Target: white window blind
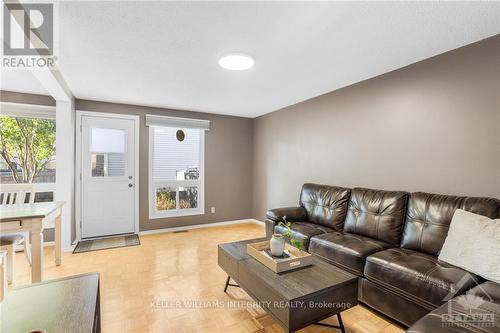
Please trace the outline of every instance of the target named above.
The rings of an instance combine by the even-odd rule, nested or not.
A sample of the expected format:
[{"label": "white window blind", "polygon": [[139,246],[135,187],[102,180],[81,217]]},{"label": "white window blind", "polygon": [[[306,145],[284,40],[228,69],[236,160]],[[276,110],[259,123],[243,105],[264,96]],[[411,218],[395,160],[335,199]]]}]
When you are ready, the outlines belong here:
[{"label": "white window blind", "polygon": [[152,115],[146,115],[146,119],[145,122],[146,126],[163,126],[170,127],[187,128],[205,130],[210,130],[210,122],[211,121],[207,120],[188,118],[173,117]]},{"label": "white window blind", "polygon": [[[184,180],[184,174],[180,174],[189,170],[200,170],[200,143],[201,131],[195,129],[180,129],[172,127],[154,127],[153,129],[153,139],[154,145],[153,150],[153,181],[157,182],[168,181]],[[179,142],[176,137],[176,131],[181,130],[185,133],[185,139]]]},{"label": "white window blind", "polygon": [[150,141],[150,154],[149,159],[150,167],[149,184],[150,218],[157,218],[200,214],[204,213],[203,173],[204,161],[204,130],[200,128],[190,128],[174,126],[160,126],[149,123]]}]

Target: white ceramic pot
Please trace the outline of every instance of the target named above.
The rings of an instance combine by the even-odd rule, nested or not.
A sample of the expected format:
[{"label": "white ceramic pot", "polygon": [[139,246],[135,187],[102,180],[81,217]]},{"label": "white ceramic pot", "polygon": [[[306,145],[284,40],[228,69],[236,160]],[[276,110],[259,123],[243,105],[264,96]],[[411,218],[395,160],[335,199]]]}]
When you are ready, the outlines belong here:
[{"label": "white ceramic pot", "polygon": [[270,250],[272,255],[275,256],[279,256],[283,255],[285,247],[285,239],[283,235],[279,234],[273,234],[271,239],[270,242]]}]

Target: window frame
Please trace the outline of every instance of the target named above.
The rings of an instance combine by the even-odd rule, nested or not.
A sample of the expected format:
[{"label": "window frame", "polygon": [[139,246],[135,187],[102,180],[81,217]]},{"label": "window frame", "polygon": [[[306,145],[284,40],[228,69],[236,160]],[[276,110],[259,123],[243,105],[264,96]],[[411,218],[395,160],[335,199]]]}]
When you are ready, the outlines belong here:
[{"label": "window frame", "polygon": [[[149,138],[148,171],[148,203],[149,219],[156,219],[178,217],[184,216],[205,215],[205,190],[205,130],[201,129],[196,129],[200,131],[199,172],[199,180],[193,180],[170,181],[156,182],[153,181],[153,170],[154,138],[154,128],[159,127],[186,128],[181,126],[153,125],[149,125]],[[177,209],[158,211],[156,208],[156,189],[163,187],[172,187],[176,189],[176,205],[179,205],[179,187],[187,187],[194,186],[198,187],[198,208]]]},{"label": "window frame", "polygon": [[[16,118],[38,119],[45,120],[53,120],[56,124],[56,143],[57,141],[57,131],[56,110],[56,106],[38,105],[20,103],[0,101],[1,116]],[[51,182],[35,182],[31,183],[34,187],[34,193],[42,193],[49,192],[53,193],[54,199],[56,195],[57,171],[58,160],[57,157],[57,145],[54,156],[56,167],[55,181]],[[15,182],[13,183],[4,183],[7,184],[16,184]]]}]

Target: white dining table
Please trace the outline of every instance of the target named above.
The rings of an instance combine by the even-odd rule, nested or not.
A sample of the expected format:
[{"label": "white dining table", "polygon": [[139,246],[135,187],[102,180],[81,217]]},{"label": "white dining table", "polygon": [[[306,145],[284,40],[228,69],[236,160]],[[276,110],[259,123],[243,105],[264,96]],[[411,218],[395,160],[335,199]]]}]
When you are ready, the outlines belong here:
[{"label": "white dining table", "polygon": [[53,225],[55,230],[55,237],[54,242],[55,252],[55,263],[58,267],[62,262],[62,244],[61,221],[61,213],[64,202],[45,202],[41,203],[0,205],[0,234],[4,234],[20,232],[29,232],[31,240],[31,251],[32,261],[31,274],[32,282],[39,282],[43,280],[43,230]]}]

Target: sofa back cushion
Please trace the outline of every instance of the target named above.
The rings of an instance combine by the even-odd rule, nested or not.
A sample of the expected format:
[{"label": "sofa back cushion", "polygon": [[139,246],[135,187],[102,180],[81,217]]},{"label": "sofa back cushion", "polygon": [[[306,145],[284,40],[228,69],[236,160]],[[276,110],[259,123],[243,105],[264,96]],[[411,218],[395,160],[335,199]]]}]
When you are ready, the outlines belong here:
[{"label": "sofa back cushion", "polygon": [[477,214],[493,218],[497,217],[499,208],[497,199],[488,198],[466,197],[443,195],[419,192],[411,194],[409,201],[406,220],[401,245],[401,247],[438,256],[448,233],[449,226],[456,209],[462,209]]},{"label": "sofa back cushion", "polygon": [[395,245],[399,245],[406,212],[408,197],[408,193],[400,191],[386,191],[360,188],[356,188],[352,190],[346,221],[344,227],[344,231],[369,237]]},{"label": "sofa back cushion", "polygon": [[315,184],[307,183],[303,185],[300,197],[300,205],[305,208],[307,215],[308,221],[329,227],[330,227],[338,231],[342,230],[343,225],[346,215],[350,194],[351,190],[347,188]]}]

